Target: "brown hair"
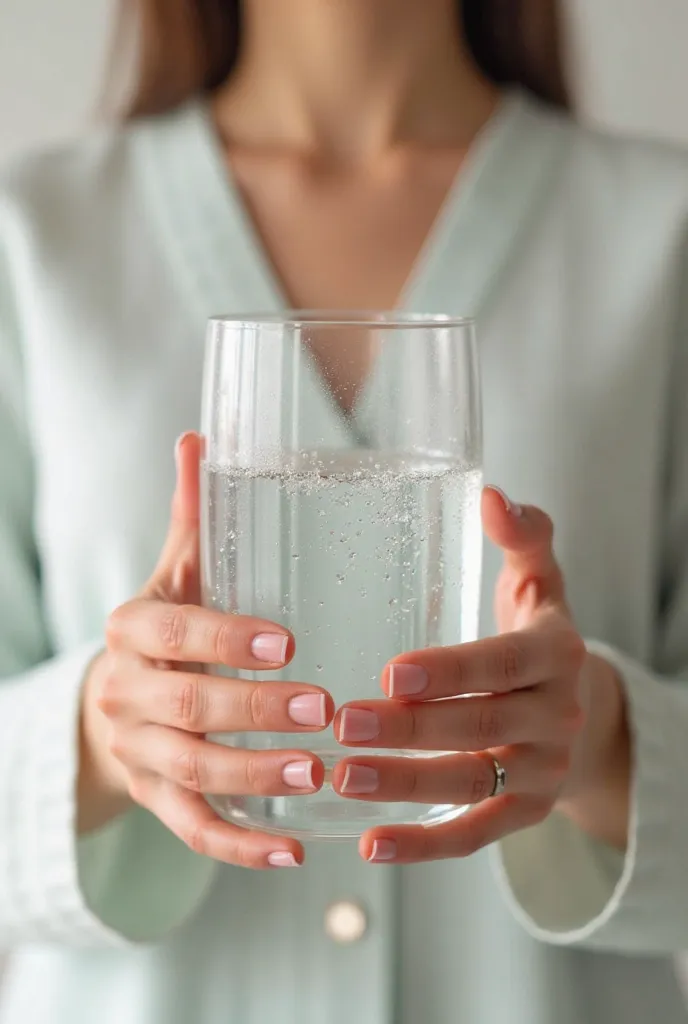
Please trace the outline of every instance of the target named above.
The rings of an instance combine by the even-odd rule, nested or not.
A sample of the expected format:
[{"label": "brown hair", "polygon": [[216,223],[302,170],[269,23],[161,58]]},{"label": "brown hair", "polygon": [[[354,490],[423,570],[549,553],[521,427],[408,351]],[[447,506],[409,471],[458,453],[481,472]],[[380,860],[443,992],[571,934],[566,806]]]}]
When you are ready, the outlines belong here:
[{"label": "brown hair", "polygon": [[[138,52],[134,93],[127,107],[127,115],[131,117],[161,113],[178,105],[194,93],[211,92],[226,80],[236,63],[241,40],[241,0],[120,0],[121,28],[136,31]],[[569,106],[560,27],[559,0],[457,0],[458,15],[475,61],[486,76],[496,84],[521,86],[548,103],[563,107]]]}]

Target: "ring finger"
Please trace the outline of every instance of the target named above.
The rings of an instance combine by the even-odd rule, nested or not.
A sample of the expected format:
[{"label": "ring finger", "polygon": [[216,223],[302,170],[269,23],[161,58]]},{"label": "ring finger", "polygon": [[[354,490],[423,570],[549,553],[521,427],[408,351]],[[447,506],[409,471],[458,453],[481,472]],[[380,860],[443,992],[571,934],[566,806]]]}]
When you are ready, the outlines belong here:
[{"label": "ring finger", "polygon": [[147,725],[128,733],[125,741],[114,744],[113,753],[129,767],[156,774],[192,792],[213,795],[246,795],[275,796],[312,793],[321,788],[324,780],[324,767],[321,761],[307,750],[271,750],[257,751],[225,746],[179,730],[152,725]]},{"label": "ring finger", "polygon": [[459,753],[423,758],[384,758],[348,759],[339,763],[333,772],[333,788],[343,797],[375,802],[380,801],[437,804],[476,804],[491,796],[495,787],[495,766],[493,756],[506,773],[506,788],[509,794],[536,795],[552,791],[564,777],[568,764],[564,753],[557,748],[528,745],[503,747],[475,754]]}]

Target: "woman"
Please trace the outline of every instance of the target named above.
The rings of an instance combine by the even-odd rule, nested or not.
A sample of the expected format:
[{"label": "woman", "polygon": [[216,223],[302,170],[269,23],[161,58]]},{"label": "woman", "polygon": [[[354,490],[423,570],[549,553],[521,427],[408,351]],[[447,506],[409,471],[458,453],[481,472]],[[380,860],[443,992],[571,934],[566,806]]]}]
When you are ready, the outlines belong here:
[{"label": "woman", "polygon": [[[140,1024],[359,1021],[363,1024],[641,1024],[687,1020],[668,958],[656,957],[688,943],[688,899],[682,877],[688,843],[683,787],[688,700],[676,678],[688,660],[688,473],[685,318],[688,163],[664,149],[606,139],[575,126],[565,114],[553,5],[443,0],[262,0],[140,1],[142,66],[131,124],[9,172],[2,194],[0,305],[1,610],[0,937],[14,952],[4,994],[3,1024]],[[214,817],[198,791],[304,793],[323,780],[318,758],[273,751],[261,759],[206,743],[204,733],[255,728],[319,732],[335,714],[326,687],[233,683],[193,675],[197,662],[277,668],[298,642],[278,624],[222,617],[197,607],[198,436],[186,432],[197,417],[203,321],[212,312],[303,307],[405,308],[478,315],[484,380],[487,478],[533,504],[520,507],[489,488],[482,499],[488,550],[482,641],[435,652],[404,652],[383,675],[381,701],[338,709],[335,726],[349,771],[348,799],[398,799],[398,765],[366,761],[363,731],[375,720],[375,746],[394,746],[412,722],[418,748],[469,750],[403,781],[424,800],[477,803],[463,819],[437,830],[374,828],[354,846],[313,845],[236,829]],[[426,699],[466,692],[498,695],[444,705],[441,720]],[[159,558],[173,485],[172,444],[181,433],[172,521]],[[337,375],[336,351],[313,352],[324,374]],[[506,770],[506,790],[499,793],[493,758]],[[496,635],[489,610],[496,587]]]}]

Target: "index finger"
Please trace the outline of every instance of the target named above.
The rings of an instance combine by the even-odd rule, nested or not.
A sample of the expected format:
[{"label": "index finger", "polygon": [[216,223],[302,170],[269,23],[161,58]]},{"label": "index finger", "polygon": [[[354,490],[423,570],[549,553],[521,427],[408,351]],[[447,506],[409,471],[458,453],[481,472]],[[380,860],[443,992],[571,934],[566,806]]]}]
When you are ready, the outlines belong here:
[{"label": "index finger", "polygon": [[559,677],[569,671],[578,671],[585,652],[583,642],[565,617],[553,612],[547,614],[546,621],[537,626],[451,647],[421,650],[397,657],[384,668],[381,685],[388,696],[396,699],[427,700],[481,693],[504,693],[533,686]]},{"label": "index finger", "polygon": [[225,665],[238,669],[258,670],[283,667],[293,657],[295,646],[293,635],[282,626],[257,618],[224,613],[194,605],[182,605],[141,598],[122,606],[110,616],[107,629],[107,644],[111,650],[127,650],[149,658],[181,663],[190,662]]}]

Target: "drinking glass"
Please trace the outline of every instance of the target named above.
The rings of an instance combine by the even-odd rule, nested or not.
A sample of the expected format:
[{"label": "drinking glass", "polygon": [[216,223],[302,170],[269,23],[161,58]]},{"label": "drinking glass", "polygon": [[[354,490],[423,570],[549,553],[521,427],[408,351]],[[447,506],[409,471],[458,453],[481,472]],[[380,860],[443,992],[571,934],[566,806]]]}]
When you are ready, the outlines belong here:
[{"label": "drinking glass", "polygon": [[[283,671],[264,673],[222,668],[222,674],[235,678],[311,682],[328,689],[337,707],[353,700],[381,698],[380,673],[388,660],[404,651],[474,640],[478,624],[482,544],[479,511],[482,449],[479,378],[473,321],[445,316],[297,311],[284,314],[212,318],[208,328],[202,419],[206,448],[202,471],[202,578],[204,603],[223,612],[257,616],[283,624],[296,635],[296,656]],[[461,806],[367,802],[338,796],[330,784],[333,766],[353,751],[338,744],[331,729],[321,734],[226,734],[210,736],[212,741],[256,749],[309,749],[324,761],[325,786],[315,795],[226,797],[207,793],[207,799],[223,818],[245,826],[309,839],[355,837],[372,825],[384,823],[441,823],[463,812]],[[412,757],[446,755],[366,749],[365,753]]]}]

